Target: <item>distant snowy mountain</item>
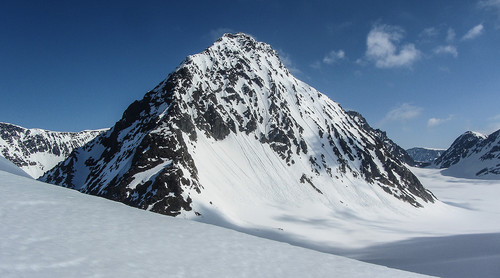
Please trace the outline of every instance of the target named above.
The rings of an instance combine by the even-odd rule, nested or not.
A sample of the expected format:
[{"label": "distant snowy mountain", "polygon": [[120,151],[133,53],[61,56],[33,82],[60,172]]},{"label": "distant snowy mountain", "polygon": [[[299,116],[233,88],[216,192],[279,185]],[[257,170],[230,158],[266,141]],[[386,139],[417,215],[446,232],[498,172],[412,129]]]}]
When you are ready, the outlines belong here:
[{"label": "distant snowy mountain", "polygon": [[445,152],[439,157],[434,161],[434,165],[438,166],[440,168],[447,168],[457,163],[462,159],[468,157],[477,144],[486,139],[486,136],[476,132],[468,131],[463,134],[459,136]]},{"label": "distant snowy mountain", "polygon": [[410,166],[414,166],[417,164],[412,157],[402,148],[390,139],[385,132],[379,129],[374,129],[369,125],[364,117],[360,113],[353,111],[347,111],[348,114],[362,127],[369,133],[378,138],[382,141],[385,149],[396,158]]},{"label": "distant snowy mountain", "polygon": [[29,175],[20,168],[14,164],[10,161],[5,158],[0,154],[0,170],[3,171],[14,174],[15,175],[26,177],[30,177],[31,179],[31,176]]},{"label": "distant snowy mountain", "polygon": [[488,136],[475,132],[468,131],[457,138],[452,144],[439,158],[434,161],[434,165],[439,168],[449,168],[443,171],[443,174],[459,177],[471,178],[500,179],[500,129]]},{"label": "distant snowy mountain", "polygon": [[309,214],[349,210],[356,213],[374,208],[398,214],[402,207],[412,209],[432,204],[436,199],[403,164],[387,150],[379,137],[369,132],[335,102],[308,85],[294,78],[280,60],[277,53],[267,44],[255,41],[252,37],[240,33],[225,35],[203,52],[190,56],[172,73],[142,99],[131,104],[113,128],[84,146],[74,150],[68,159],[44,175],[41,180],[125,203],[129,205],[169,215],[244,225],[264,224],[262,219],[276,219],[273,214],[282,209],[289,212],[291,208],[306,208]]},{"label": "distant snowy mountain", "polygon": [[413,147],[415,148],[407,149],[406,151],[412,158],[415,162],[431,163],[444,153],[447,150],[441,149],[436,149],[417,147]]},{"label": "distant snowy mountain", "polygon": [[39,129],[27,129],[16,125],[5,123],[0,123],[0,154],[12,162],[34,178],[37,178],[60,162],[66,159],[74,148],[82,146],[94,138],[105,130],[89,130],[78,132],[56,132]]}]

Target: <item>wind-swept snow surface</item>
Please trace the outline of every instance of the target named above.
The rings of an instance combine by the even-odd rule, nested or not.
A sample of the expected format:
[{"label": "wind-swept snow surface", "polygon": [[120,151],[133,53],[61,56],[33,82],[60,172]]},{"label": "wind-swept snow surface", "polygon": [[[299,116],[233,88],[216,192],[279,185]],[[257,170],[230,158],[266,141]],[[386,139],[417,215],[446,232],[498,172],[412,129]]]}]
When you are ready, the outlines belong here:
[{"label": "wind-swept snow surface", "polygon": [[129,207],[122,204],[43,183],[0,171],[0,277],[213,277],[423,277],[419,275],[292,246],[287,244],[258,238],[210,225],[165,216]]}]

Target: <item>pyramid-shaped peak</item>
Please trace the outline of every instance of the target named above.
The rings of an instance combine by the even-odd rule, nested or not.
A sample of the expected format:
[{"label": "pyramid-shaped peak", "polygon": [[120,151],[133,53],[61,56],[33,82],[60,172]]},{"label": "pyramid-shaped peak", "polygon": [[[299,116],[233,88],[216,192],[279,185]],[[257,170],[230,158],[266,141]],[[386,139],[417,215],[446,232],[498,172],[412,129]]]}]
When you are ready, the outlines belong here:
[{"label": "pyramid-shaped peak", "polygon": [[[188,56],[184,62],[179,66],[176,72],[188,71],[192,73],[205,74],[211,75],[213,79],[224,79],[229,72],[237,76],[244,74],[254,78],[257,74],[262,81],[267,80],[273,80],[278,76],[291,76],[290,72],[280,58],[278,52],[273,49],[269,44],[255,40],[252,36],[242,33],[226,33],[218,39],[209,47],[200,53]],[[267,76],[270,74],[274,76]]]},{"label": "pyramid-shaped peak", "polygon": [[[171,215],[197,216],[210,213],[218,204],[225,208],[245,209],[254,205],[254,200],[263,200],[267,203],[279,202],[294,205],[305,198],[315,203],[328,204],[328,209],[344,209],[344,205],[364,207],[368,204],[378,205],[386,199],[395,204],[397,198],[416,207],[435,200],[432,194],[425,189],[414,175],[395,158],[372,131],[364,128],[350,117],[339,105],[308,85],[292,76],[271,46],[242,33],[224,35],[203,52],[189,56],[178,68],[141,100],[132,103],[114,127],[104,136],[99,137],[65,162],[45,175],[43,180],[116,200],[148,210]],[[369,199],[357,192],[374,192]],[[380,194],[387,194],[383,200],[379,198]]]}]

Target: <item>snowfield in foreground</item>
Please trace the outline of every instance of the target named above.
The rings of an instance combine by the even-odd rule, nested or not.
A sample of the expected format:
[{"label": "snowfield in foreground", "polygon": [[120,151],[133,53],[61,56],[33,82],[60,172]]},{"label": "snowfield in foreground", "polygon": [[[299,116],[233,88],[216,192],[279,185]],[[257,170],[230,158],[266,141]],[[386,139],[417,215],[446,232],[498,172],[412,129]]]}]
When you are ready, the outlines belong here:
[{"label": "snowfield in foreground", "polygon": [[18,176],[0,170],[0,277],[213,277],[422,277],[421,275],[410,273],[292,246],[287,244],[259,238],[214,226],[165,216],[129,207],[122,204]]},{"label": "snowfield in foreground", "polygon": [[20,168],[5,158],[0,154],[0,171],[4,171],[10,173],[20,176],[31,178],[31,176]]},{"label": "snowfield in foreground", "polygon": [[[254,207],[246,212],[252,215],[255,222],[234,222],[216,215],[202,215],[199,220],[233,229],[262,237],[290,243],[302,247],[414,272],[443,277],[500,277],[500,190],[500,182],[492,180],[464,179],[444,176],[439,169],[429,169],[411,168],[425,187],[431,190],[440,201],[429,207],[409,210],[407,206],[400,206],[392,212],[384,208],[352,208],[337,212],[323,210],[318,206],[281,207],[277,204],[271,205],[254,200]],[[241,218],[250,219],[249,215],[242,214]],[[257,225],[257,220],[265,224]]]},{"label": "snowfield in foreground", "polygon": [[[210,225],[168,217],[132,208],[118,203],[0,171],[0,273],[0,277],[136,277],[140,276],[199,277],[380,277],[420,277],[416,274],[398,271],[387,267],[444,277],[500,277],[500,201],[500,181],[459,179],[443,176],[438,169],[411,169],[441,201],[429,209],[418,209],[419,214],[383,215],[360,211],[355,214],[331,215],[330,219],[306,217],[308,212],[292,211],[276,220],[274,228],[236,226],[214,216],[206,216],[218,224],[248,233],[385,266],[378,266],[288,245],[284,243],[258,238]],[[6,163],[0,163],[1,170],[24,174]],[[283,212],[283,208],[277,208],[274,213]],[[256,207],[255,214],[260,214]]]}]

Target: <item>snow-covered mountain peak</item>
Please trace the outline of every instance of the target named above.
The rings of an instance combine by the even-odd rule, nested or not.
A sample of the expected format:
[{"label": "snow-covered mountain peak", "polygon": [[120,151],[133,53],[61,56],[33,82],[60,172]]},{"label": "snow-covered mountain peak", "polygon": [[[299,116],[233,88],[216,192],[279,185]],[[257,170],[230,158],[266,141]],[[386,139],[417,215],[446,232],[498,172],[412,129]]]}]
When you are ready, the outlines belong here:
[{"label": "snow-covered mountain peak", "polygon": [[468,131],[464,134],[469,134],[474,136],[477,137],[482,138],[484,139],[488,137],[488,136],[478,132],[474,131]]},{"label": "snow-covered mountain peak", "polygon": [[206,50],[224,50],[224,53],[229,53],[232,51],[234,52],[254,54],[257,52],[264,52],[269,54],[269,55],[278,57],[278,53],[269,45],[263,42],[259,42],[251,36],[244,33],[236,33],[234,34],[230,33],[226,33],[221,37],[210,47]]},{"label": "snow-covered mountain peak", "polygon": [[493,179],[500,179],[500,130],[499,130],[487,136],[477,132],[468,131],[458,137],[446,151],[438,158],[434,162],[434,166],[441,168],[449,168],[442,172],[448,175],[459,177]]},{"label": "snow-covered mountain peak", "polygon": [[462,159],[469,156],[475,146],[486,138],[486,136],[480,133],[471,131],[466,131],[465,133],[461,134],[443,154],[434,161],[434,165],[438,166],[440,168],[447,168],[457,163]]},{"label": "snow-covered mountain peak", "polygon": [[226,33],[211,46],[199,54],[188,56],[185,63],[188,64],[192,62],[196,63],[200,70],[207,72],[212,73],[216,70],[220,71],[222,70],[227,71],[232,69],[241,70],[254,73],[261,78],[267,74],[282,75],[289,76],[290,74],[288,70],[281,61],[277,52],[269,45],[265,43],[256,41],[253,37],[243,33],[238,33],[234,34]]},{"label": "snow-covered mountain peak", "polygon": [[456,140],[459,141],[465,141],[463,140],[469,141],[473,141],[477,139],[475,138],[482,139],[486,139],[488,136],[478,132],[474,131],[466,131],[466,132],[459,136]]},{"label": "snow-covered mountain peak", "polygon": [[12,162],[34,178],[38,178],[53,167],[58,163],[67,158],[73,149],[84,145],[98,135],[106,131],[106,129],[96,130],[87,130],[79,132],[57,132],[36,128],[28,129],[17,125],[0,122],[0,153],[6,158]]},{"label": "snow-covered mountain peak", "polygon": [[416,207],[435,201],[433,195],[424,188],[413,174],[386,149],[378,137],[366,130],[335,102],[308,85],[292,76],[269,45],[258,42],[244,34],[226,34],[203,52],[190,56],[172,73],[142,99],[131,104],[111,130],[72,154],[69,159],[44,176],[43,180],[123,202],[137,207],[171,215],[183,214],[188,217],[207,214],[238,215],[237,211],[248,213],[250,207],[258,203],[291,206],[310,204],[321,204],[332,209],[350,207],[398,207],[403,201]]}]

